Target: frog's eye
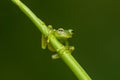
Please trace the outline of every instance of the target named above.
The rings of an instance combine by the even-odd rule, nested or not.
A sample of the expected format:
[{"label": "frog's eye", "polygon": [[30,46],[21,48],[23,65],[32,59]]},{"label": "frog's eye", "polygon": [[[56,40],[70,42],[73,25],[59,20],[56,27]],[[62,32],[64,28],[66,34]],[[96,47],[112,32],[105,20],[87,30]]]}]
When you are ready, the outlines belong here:
[{"label": "frog's eye", "polygon": [[59,28],[58,31],[59,32],[64,32],[64,29],[63,28]]}]

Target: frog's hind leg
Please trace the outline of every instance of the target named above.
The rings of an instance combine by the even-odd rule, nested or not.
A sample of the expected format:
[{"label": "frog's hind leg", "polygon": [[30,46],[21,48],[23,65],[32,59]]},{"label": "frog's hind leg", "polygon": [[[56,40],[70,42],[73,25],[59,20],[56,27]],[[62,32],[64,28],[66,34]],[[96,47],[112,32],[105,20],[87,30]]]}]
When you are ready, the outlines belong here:
[{"label": "frog's hind leg", "polygon": [[47,36],[46,38],[43,34],[41,40],[41,45],[42,49],[46,49],[47,45]]}]

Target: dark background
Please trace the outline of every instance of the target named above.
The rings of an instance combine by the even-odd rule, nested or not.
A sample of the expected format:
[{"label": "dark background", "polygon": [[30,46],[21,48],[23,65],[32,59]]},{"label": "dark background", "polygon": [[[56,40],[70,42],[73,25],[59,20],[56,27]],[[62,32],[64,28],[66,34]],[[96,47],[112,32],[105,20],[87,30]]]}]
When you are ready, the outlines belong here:
[{"label": "dark background", "polygon": [[[115,0],[84,0],[22,0],[34,13],[48,25],[49,24],[53,25],[56,29],[60,27],[67,29],[71,28],[75,32],[73,37],[70,41],[70,44],[75,46],[76,48],[74,52],[72,53],[75,58],[81,65],[91,77],[94,80],[119,80],[120,78],[120,2],[119,2]],[[41,33],[31,21],[22,13],[18,7],[11,2],[11,0],[1,0],[0,3],[0,80],[77,80],[77,79],[71,71],[61,59],[57,60],[52,60],[51,57],[52,53],[47,50],[42,50],[41,47]]]}]

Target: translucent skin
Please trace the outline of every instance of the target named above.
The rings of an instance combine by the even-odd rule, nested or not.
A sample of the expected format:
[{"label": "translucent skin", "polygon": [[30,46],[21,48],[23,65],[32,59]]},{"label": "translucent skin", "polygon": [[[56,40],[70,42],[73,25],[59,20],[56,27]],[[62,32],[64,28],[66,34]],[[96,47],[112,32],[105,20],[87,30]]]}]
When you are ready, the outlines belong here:
[{"label": "translucent skin", "polygon": [[74,47],[73,46],[69,46],[68,39],[71,38],[72,38],[73,32],[73,30],[71,29],[65,30],[62,28],[56,29],[58,30],[53,29],[51,25],[49,25],[48,28],[49,28],[49,32],[50,32],[48,36],[49,37],[46,37],[42,35],[42,48],[45,49],[46,49],[47,46],[49,50],[53,52],[56,52],[54,48],[53,48],[49,42],[49,38],[51,34],[55,36],[64,46],[65,44],[66,49],[68,49],[71,53],[74,49]]}]

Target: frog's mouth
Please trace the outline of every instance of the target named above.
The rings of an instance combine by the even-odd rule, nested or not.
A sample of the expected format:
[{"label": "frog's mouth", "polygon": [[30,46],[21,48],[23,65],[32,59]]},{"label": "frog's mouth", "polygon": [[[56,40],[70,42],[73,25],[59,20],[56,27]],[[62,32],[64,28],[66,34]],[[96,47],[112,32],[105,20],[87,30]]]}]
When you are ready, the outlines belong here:
[{"label": "frog's mouth", "polygon": [[72,35],[67,35],[66,38],[72,38]]}]

